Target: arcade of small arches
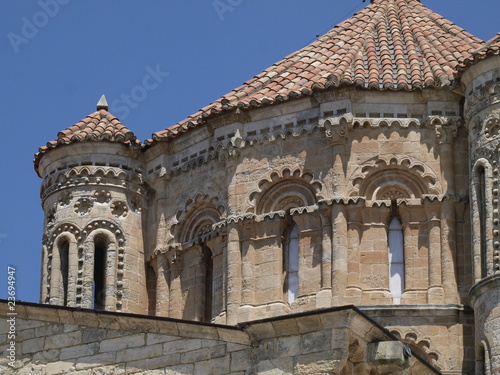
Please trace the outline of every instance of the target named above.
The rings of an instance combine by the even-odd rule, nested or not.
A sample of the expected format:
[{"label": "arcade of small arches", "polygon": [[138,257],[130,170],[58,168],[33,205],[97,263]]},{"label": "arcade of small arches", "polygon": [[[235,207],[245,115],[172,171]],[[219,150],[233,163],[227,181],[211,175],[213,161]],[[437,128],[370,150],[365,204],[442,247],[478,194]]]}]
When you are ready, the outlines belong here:
[{"label": "arcade of small arches", "polygon": [[[442,225],[448,225],[446,214],[442,214],[448,202],[463,204],[455,197],[443,196],[440,180],[428,167],[414,159],[395,156],[391,158],[371,161],[360,167],[350,191],[350,198],[324,199],[322,184],[305,171],[286,169],[270,173],[269,177],[261,180],[249,199],[250,207],[246,213],[239,216],[226,216],[226,210],[220,199],[201,194],[186,203],[186,211],[179,212],[170,229],[170,243],[163,247],[158,247],[149,260],[151,299],[156,301],[149,311],[158,315],[217,322],[223,321],[230,299],[227,288],[228,279],[235,275],[242,295],[236,302],[242,312],[272,304],[280,304],[283,312],[299,311],[302,305],[318,298],[318,293],[325,290],[340,289],[339,303],[369,303],[371,294],[383,295],[388,304],[434,302],[446,298],[446,289],[452,287],[454,276],[443,272],[441,265],[431,261],[431,257],[442,252]],[[239,256],[234,259],[228,255],[228,232],[236,227]],[[425,272],[431,275],[430,281],[407,277],[418,272]],[[337,277],[349,280],[343,290],[335,285]],[[428,233],[428,243],[421,245],[417,240],[422,233]],[[373,274],[382,275],[376,280],[365,277]],[[419,253],[426,254],[424,265]],[[194,306],[205,305],[204,311]],[[374,261],[377,272],[373,272]],[[466,219],[458,217],[459,222]]]},{"label": "arcade of small arches", "polygon": [[105,310],[120,311],[122,307],[123,285],[123,280],[125,264],[125,249],[126,243],[124,233],[119,224],[108,220],[92,220],[81,230],[75,223],[64,223],[54,227],[51,235],[45,238],[43,246],[43,264],[47,266],[42,270],[43,284],[41,300],[46,303],[76,307],[91,308],[99,310]]},{"label": "arcade of small arches", "polygon": [[[388,304],[436,302],[446,298],[446,290],[453,287],[454,276],[445,272],[442,265],[430,260],[443,251],[442,226],[447,226],[446,202],[457,202],[456,198],[442,195],[441,181],[428,166],[408,157],[395,155],[365,162],[353,174],[347,196],[325,199],[325,187],[308,172],[286,168],[270,173],[249,196],[247,213],[230,217],[221,198],[201,193],[190,199],[170,222],[167,244],[160,246],[147,258],[145,274],[149,314],[203,321],[223,322],[229,305],[233,303],[252,317],[250,309],[275,304],[282,313],[298,311],[312,302],[321,307],[338,303],[369,304],[372,295],[384,298]],[[44,246],[44,279],[43,302],[48,303],[120,311],[122,295],[127,292],[123,282],[126,268],[125,236],[119,224],[106,220],[94,220],[82,229],[71,223],[54,224]],[[491,191],[490,166],[479,161],[473,177],[477,205],[471,208],[481,217],[491,197],[485,193]],[[476,259],[476,279],[494,271],[494,251],[488,251],[494,244],[479,241],[474,251]],[[487,218],[474,224],[474,235],[487,239],[490,229]],[[228,284],[232,276],[239,284],[240,297],[234,303],[228,293]],[[110,204],[111,197],[103,190],[97,190],[92,199]],[[239,252],[237,257],[229,257],[228,246],[236,241]],[[62,206],[74,198],[67,193],[60,196],[59,202]],[[420,233],[428,233],[428,244],[417,244]],[[408,277],[416,272],[427,272],[430,279]],[[320,294],[326,291],[330,302],[318,302]],[[236,228],[237,239],[230,240],[228,233]],[[125,209],[115,205],[114,210],[122,214]],[[423,252],[427,257],[423,257],[415,255]]]}]

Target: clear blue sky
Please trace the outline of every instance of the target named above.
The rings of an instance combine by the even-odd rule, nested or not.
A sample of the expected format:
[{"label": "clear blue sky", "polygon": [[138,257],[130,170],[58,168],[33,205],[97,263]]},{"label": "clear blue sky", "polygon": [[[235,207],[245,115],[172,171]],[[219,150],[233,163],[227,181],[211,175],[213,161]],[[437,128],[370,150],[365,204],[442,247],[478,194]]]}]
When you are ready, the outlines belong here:
[{"label": "clear blue sky", "polygon": [[[113,113],[142,140],[149,139],[152,133],[173,125],[236,87],[287,55],[299,49],[370,3],[357,0],[146,0],[139,1],[123,0],[70,0],[10,1],[2,0],[0,4],[0,122],[3,140],[0,152],[1,192],[0,239],[0,298],[7,297],[7,265],[17,268],[17,298],[24,301],[38,302],[39,294],[43,215],[39,197],[40,180],[33,169],[33,154],[45,143],[56,138],[57,133],[95,111],[95,105],[102,93],[106,94]],[[500,0],[421,0],[426,6],[454,22],[479,38],[489,40],[499,31]],[[139,88],[149,69],[161,71],[159,84],[137,100],[127,103],[123,98]]]}]

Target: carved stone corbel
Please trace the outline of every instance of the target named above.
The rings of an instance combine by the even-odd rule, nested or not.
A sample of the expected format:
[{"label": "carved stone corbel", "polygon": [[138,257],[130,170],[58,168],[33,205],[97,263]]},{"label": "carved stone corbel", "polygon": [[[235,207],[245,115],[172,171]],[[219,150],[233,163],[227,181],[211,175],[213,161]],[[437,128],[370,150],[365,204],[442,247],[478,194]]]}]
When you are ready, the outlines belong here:
[{"label": "carved stone corbel", "polygon": [[462,123],[461,119],[457,118],[440,117],[434,116],[431,118],[429,118],[429,122],[435,125],[436,135],[439,144],[453,143],[456,136],[457,138],[458,128]]},{"label": "carved stone corbel", "polygon": [[348,128],[347,124],[342,124],[344,125],[339,125],[333,126],[329,129],[325,130],[325,134],[329,141],[330,145],[343,144],[347,141],[348,132]]}]

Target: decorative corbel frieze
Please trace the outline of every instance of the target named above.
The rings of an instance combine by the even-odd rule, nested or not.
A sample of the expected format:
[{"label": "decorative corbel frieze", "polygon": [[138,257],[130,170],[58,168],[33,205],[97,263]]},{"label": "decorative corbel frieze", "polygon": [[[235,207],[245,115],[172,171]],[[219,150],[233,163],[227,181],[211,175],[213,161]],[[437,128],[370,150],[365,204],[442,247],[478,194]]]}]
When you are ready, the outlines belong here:
[{"label": "decorative corbel frieze", "polygon": [[335,197],[328,199],[322,199],[318,201],[318,204],[320,208],[323,206],[329,206],[338,204],[345,205],[355,205],[359,204],[364,205],[366,201],[365,197],[359,196],[353,196],[351,197]]},{"label": "decorative corbel frieze", "polygon": [[458,128],[462,123],[461,117],[449,117],[431,116],[427,119],[429,123],[435,126],[436,134],[437,139],[439,144],[453,143],[456,137],[458,132]]},{"label": "decorative corbel frieze", "polygon": [[233,161],[233,163],[240,154],[240,151],[232,145],[224,149],[219,150],[218,155],[218,160],[221,162],[229,162]]},{"label": "decorative corbel frieze", "polygon": [[325,134],[329,141],[330,145],[333,145],[346,142],[348,134],[348,129],[347,125],[339,125],[326,130],[325,129]]},{"label": "decorative corbel frieze", "polygon": [[255,216],[255,220],[256,222],[260,222],[268,220],[272,221],[277,219],[278,220],[282,219],[286,217],[286,212],[284,211],[273,211],[275,212],[270,212]]},{"label": "decorative corbel frieze", "polygon": [[351,126],[353,121],[353,116],[350,112],[337,117],[331,117],[324,120],[323,125],[325,130],[325,134],[331,145],[343,144],[347,141],[349,126]]},{"label": "decorative corbel frieze", "polygon": [[318,211],[319,207],[318,205],[314,204],[314,205],[299,207],[294,208],[290,209],[290,215],[300,215],[306,213],[312,213]]}]

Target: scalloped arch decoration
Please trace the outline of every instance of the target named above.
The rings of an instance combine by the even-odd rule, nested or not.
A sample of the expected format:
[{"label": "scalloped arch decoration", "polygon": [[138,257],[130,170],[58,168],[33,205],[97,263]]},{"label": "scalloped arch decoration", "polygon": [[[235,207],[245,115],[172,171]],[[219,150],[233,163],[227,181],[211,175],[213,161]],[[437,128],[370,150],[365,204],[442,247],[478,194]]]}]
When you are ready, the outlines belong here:
[{"label": "scalloped arch decoration", "polygon": [[431,349],[431,340],[427,338],[419,338],[419,335],[413,331],[409,331],[403,334],[403,333],[396,329],[392,329],[391,333],[404,343],[410,346],[413,352],[417,354],[425,360],[430,364],[440,370],[444,368],[439,364],[440,358],[440,354],[437,350]]},{"label": "scalloped arch decoration", "polygon": [[287,168],[281,170],[272,172],[265,178],[259,181],[257,190],[253,191],[249,196],[250,206],[247,212],[259,214],[281,210],[287,210],[298,207],[313,205],[320,199],[324,198],[322,195],[323,186],[320,181],[314,180],[312,173],[302,171],[298,168],[294,170]]},{"label": "scalloped arch decoration", "polygon": [[212,225],[218,222],[224,218],[226,214],[226,208],[220,201],[218,197],[212,197],[207,194],[197,193],[192,199],[188,199],[184,204],[184,209],[178,211],[172,224],[169,229],[168,244],[171,244],[175,242],[184,243],[195,239],[206,234],[212,230]]},{"label": "scalloped arch decoration", "polygon": [[404,155],[392,155],[385,157],[380,157],[376,159],[372,159],[360,166],[354,171],[349,180],[351,183],[349,196],[363,196],[370,200],[386,199],[390,191],[399,192],[401,198],[420,198],[425,194],[443,194],[441,184],[437,176],[432,169],[417,159]]}]

